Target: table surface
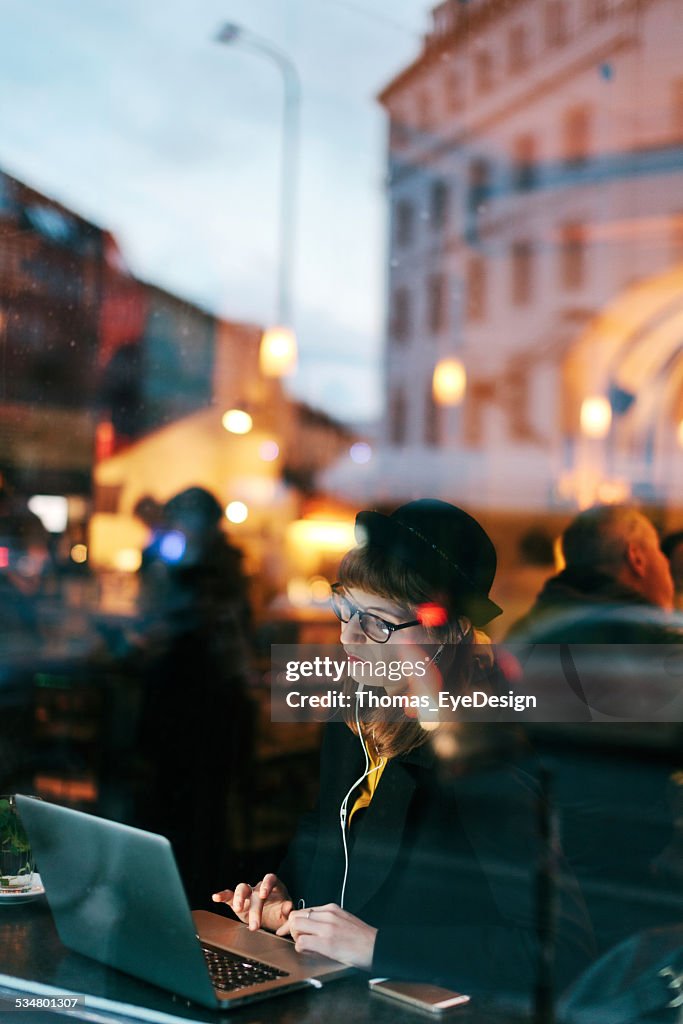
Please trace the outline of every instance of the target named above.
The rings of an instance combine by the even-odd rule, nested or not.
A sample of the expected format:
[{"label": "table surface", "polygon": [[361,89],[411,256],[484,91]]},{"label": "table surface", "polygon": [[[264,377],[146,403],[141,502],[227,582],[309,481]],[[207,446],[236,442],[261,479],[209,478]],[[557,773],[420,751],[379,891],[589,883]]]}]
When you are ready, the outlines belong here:
[{"label": "table surface", "polygon": [[353,1021],[360,1024],[424,1024],[429,1019],[455,1021],[465,1024],[511,1024],[528,1018],[492,1005],[487,1008],[476,1001],[442,1015],[426,1014],[369,993],[366,975],[360,974],[330,983],[318,991],[301,990],[252,1004],[228,1013],[207,1010],[68,950],[59,940],[45,896],[31,902],[10,906],[0,906],[0,974],[27,983],[20,993],[0,983],[0,1011],[14,1008],[15,996],[29,994],[32,982],[50,986],[64,993],[80,994],[126,1004],[140,1009],[124,1016],[116,1012],[103,1012],[103,1003],[90,1003],[69,1014],[23,1009],[15,1024],[37,1024],[48,1016],[52,1021],[67,1020],[127,1022],[152,1019],[155,1013],[189,1021],[215,1022],[228,1020],[240,1024],[330,1024]]}]

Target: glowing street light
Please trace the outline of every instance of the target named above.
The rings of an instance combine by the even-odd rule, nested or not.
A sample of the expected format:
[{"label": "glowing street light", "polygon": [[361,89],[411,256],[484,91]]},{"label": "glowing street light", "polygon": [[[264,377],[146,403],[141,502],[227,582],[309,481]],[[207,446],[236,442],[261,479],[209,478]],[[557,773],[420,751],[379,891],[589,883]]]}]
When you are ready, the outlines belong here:
[{"label": "glowing street light", "polygon": [[267,329],[263,334],[260,345],[259,358],[261,372],[268,377],[281,377],[291,375],[296,368],[297,360],[297,348],[295,335],[292,329],[287,327],[278,325]]},{"label": "glowing street light", "polygon": [[612,410],[609,402],[604,396],[590,396],[583,400],[580,412],[580,424],[582,432],[586,437],[594,439],[604,439],[609,432],[612,420]]},{"label": "glowing street light", "polygon": [[222,418],[222,424],[225,430],[234,434],[243,435],[248,433],[252,430],[253,422],[251,415],[242,409],[234,408],[227,411]]},{"label": "glowing street light", "polygon": [[280,189],[280,213],[276,324],[265,331],[261,342],[260,359],[262,372],[267,376],[278,377],[291,374],[296,367],[296,339],[292,324],[291,305],[295,231],[295,215],[299,135],[300,83],[296,67],[287,55],[269,42],[234,23],[225,23],[215,37],[217,42],[229,45],[238,42],[272,60],[282,74],[283,88],[282,147]]},{"label": "glowing street light", "polygon": [[227,506],[225,510],[225,514],[228,521],[234,524],[241,524],[247,520],[249,512],[248,507],[244,502],[238,501],[232,501]]},{"label": "glowing street light", "polygon": [[437,363],[434,370],[432,382],[432,390],[434,399],[439,405],[454,406],[461,403],[465,393],[467,381],[466,371],[462,361],[456,358],[444,358]]}]

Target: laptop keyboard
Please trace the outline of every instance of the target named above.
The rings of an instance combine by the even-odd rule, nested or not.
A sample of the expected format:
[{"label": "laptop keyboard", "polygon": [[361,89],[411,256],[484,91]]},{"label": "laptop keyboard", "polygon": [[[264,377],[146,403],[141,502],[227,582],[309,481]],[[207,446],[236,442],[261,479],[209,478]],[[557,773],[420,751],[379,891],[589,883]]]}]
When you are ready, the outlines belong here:
[{"label": "laptop keyboard", "polygon": [[217,990],[228,992],[289,976],[287,972],[276,968],[268,964],[224,950],[206,946],[202,946],[212,983]]}]

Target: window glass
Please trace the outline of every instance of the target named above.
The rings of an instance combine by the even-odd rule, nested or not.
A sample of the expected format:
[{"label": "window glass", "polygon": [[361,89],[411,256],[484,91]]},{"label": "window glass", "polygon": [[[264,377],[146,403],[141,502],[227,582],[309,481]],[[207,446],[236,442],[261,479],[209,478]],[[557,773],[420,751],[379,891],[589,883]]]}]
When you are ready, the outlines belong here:
[{"label": "window glass", "polygon": [[[24,895],[3,857],[17,836],[10,797],[20,792],[168,838],[191,908],[230,916],[211,895],[282,870],[300,927],[314,930],[319,907],[341,904],[346,853],[349,912],[361,921],[362,968],[373,976],[445,983],[506,1006],[533,1005],[535,1020],[581,1021],[618,1020],[617,996],[597,978],[572,991],[569,985],[625,941],[609,980],[626,978],[637,1010],[641,972],[663,998],[658,970],[680,963],[683,865],[683,541],[683,7],[675,0],[178,0],[172,2],[11,0],[2,5],[0,104],[0,903],[1,973],[94,996],[118,990],[105,966],[85,969],[58,936],[68,934],[36,889]],[[356,692],[391,698],[392,680],[354,690],[354,668],[378,642],[423,656],[427,675],[397,684],[399,728],[354,722]],[[277,652],[329,648],[339,654],[349,705],[309,705],[309,719],[282,700],[290,684]],[[397,510],[420,500],[443,501],[473,517],[491,538],[496,560],[479,534],[397,523]],[[462,702],[434,721],[423,713],[441,695],[529,696],[541,687],[532,715],[498,704],[496,722],[468,717]],[[363,985],[341,978],[315,994],[317,1020],[356,1015]],[[102,894],[100,936],[107,949],[133,948],[119,927],[130,909],[118,889]],[[174,991],[159,1013],[184,1014],[186,992]],[[285,998],[272,1002],[274,1024],[295,1018]],[[416,789],[397,812],[406,768]],[[354,788],[367,752],[371,775]]]}]

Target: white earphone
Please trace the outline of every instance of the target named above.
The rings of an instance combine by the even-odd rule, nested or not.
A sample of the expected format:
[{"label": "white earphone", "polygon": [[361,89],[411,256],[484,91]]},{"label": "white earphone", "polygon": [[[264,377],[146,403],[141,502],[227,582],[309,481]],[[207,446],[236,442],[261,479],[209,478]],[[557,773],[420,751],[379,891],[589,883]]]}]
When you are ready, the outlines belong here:
[{"label": "white earphone", "polygon": [[[355,789],[370,775],[384,767],[385,758],[380,758],[379,764],[374,768],[370,769],[370,759],[360,723],[359,716],[359,702],[356,698],[355,718],[358,734],[365,757],[365,765],[363,773],[351,786],[344,797],[340,806],[340,823],[344,853],[345,866],[340,898],[340,906],[343,910],[349,867],[349,858],[346,826],[348,802]],[[356,693],[361,693],[365,685],[360,681]]]},{"label": "white earphone", "polygon": [[[339,813],[345,864],[340,899],[340,906],[343,910],[349,867],[349,858],[346,826],[348,803],[353,792],[370,775],[380,770],[385,766],[386,759],[381,757],[378,765],[371,769],[369,756],[359,718],[359,702],[356,698],[355,713],[355,720],[358,733],[365,759],[365,765],[363,773],[351,786],[342,800]],[[427,660],[427,664],[436,664],[446,645],[442,642],[433,656]],[[364,683],[360,680],[355,694],[361,693],[364,688]]]}]

